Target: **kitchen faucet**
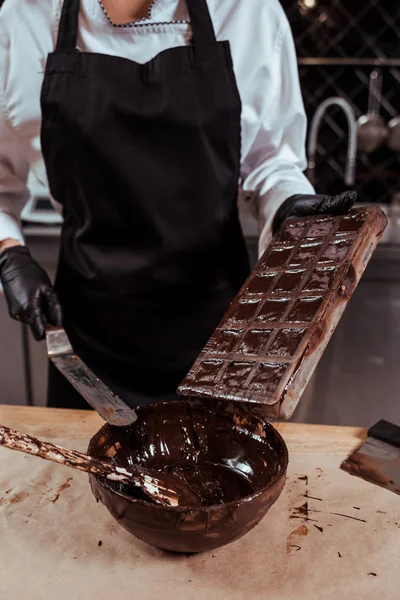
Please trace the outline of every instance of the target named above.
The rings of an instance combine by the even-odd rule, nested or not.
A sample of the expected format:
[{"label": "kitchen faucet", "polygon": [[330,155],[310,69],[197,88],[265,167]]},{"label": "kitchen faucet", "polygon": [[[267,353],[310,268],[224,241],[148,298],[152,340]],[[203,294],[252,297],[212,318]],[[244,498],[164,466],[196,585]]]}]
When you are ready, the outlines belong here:
[{"label": "kitchen faucet", "polygon": [[348,145],[347,158],[344,175],[344,181],[347,186],[351,186],[355,184],[356,168],[357,142],[357,124],[354,110],[349,102],[343,98],[339,97],[331,97],[322,102],[316,111],[311,122],[308,147],[308,156],[309,158],[307,174],[312,184],[315,182],[315,174],[318,137],[321,124],[328,109],[334,105],[340,107],[343,111],[347,119],[349,131],[349,141]]}]

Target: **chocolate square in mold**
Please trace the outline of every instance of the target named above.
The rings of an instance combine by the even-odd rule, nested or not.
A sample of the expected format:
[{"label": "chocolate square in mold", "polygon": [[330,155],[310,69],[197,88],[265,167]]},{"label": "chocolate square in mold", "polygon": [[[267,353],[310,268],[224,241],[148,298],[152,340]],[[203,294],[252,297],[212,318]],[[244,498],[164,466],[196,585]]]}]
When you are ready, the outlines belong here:
[{"label": "chocolate square in mold", "polygon": [[221,370],[224,364],[223,360],[207,359],[200,362],[198,369],[198,380],[200,383],[207,384],[213,382]]},{"label": "chocolate square in mold", "polygon": [[229,317],[229,321],[231,321],[239,323],[243,322],[247,322],[255,317],[255,313],[258,311],[262,304],[262,299],[247,298],[242,300],[234,306],[232,311]]},{"label": "chocolate square in mold", "polygon": [[286,244],[288,245],[296,243],[303,236],[308,224],[306,222],[297,220],[297,221],[289,221],[286,227],[282,227],[275,237],[274,242],[276,244]]},{"label": "chocolate square in mold", "polygon": [[314,269],[314,270],[309,278],[304,284],[302,288],[302,292],[323,292],[327,291],[330,287],[337,272],[337,268],[333,266],[331,267],[322,267]]},{"label": "chocolate square in mold", "polygon": [[339,237],[335,237],[325,248],[319,259],[319,263],[330,262],[340,262],[344,261],[351,251],[352,247],[354,243],[355,239],[354,237],[343,239]]},{"label": "chocolate square in mold", "polygon": [[314,261],[317,252],[322,249],[323,243],[323,239],[319,240],[310,241],[301,245],[299,249],[290,260],[290,265],[294,267],[304,266]]},{"label": "chocolate square in mold", "polygon": [[240,387],[243,381],[247,379],[254,367],[253,363],[249,361],[230,361],[226,367],[223,375],[222,386],[226,382],[229,386],[233,387]]},{"label": "chocolate square in mold", "polygon": [[339,223],[337,230],[337,234],[344,233],[358,233],[365,221],[366,217],[363,211],[358,211],[350,215],[342,217]]},{"label": "chocolate square in mold", "polygon": [[265,253],[260,262],[260,270],[270,268],[274,268],[286,265],[293,251],[293,246],[282,246],[276,245],[271,247],[269,253]]},{"label": "chocolate square in mold", "polygon": [[279,331],[267,353],[271,356],[290,357],[295,355],[300,344],[304,338],[305,328],[286,328]]},{"label": "chocolate square in mold", "polygon": [[260,294],[264,295],[268,290],[272,288],[277,275],[276,272],[270,272],[266,273],[262,273],[256,274],[254,278],[251,279],[247,288],[246,289],[246,293],[250,295],[256,295]]},{"label": "chocolate square in mold", "polygon": [[256,321],[259,322],[278,322],[283,320],[283,316],[288,307],[291,302],[291,298],[285,297],[271,297],[266,299],[261,308],[257,316]]},{"label": "chocolate square in mold", "polygon": [[250,329],[245,335],[237,351],[246,355],[254,355],[256,356],[262,352],[263,352],[270,340],[271,336],[271,329]]},{"label": "chocolate square in mold", "polygon": [[330,234],[335,226],[335,219],[331,217],[324,217],[326,218],[317,217],[311,225],[307,231],[307,238],[324,238]]},{"label": "chocolate square in mold", "polygon": [[323,301],[323,296],[318,296],[308,297],[304,296],[306,297],[301,297],[296,300],[293,307],[288,316],[287,321],[293,323],[311,322],[316,316],[318,312],[322,305]]},{"label": "chocolate square in mold", "polygon": [[260,391],[264,393],[268,396],[272,396],[277,390],[288,367],[288,364],[282,363],[264,362],[266,363],[261,363],[257,369],[249,387],[254,391]]},{"label": "chocolate square in mold", "polygon": [[295,289],[299,286],[303,279],[306,273],[305,270],[296,269],[292,269],[284,272],[277,278],[275,283],[272,289],[273,292],[285,293]]},{"label": "chocolate square in mold", "polygon": [[210,341],[210,346],[214,349],[218,350],[218,352],[223,354],[232,351],[236,343],[240,341],[242,337],[242,329],[226,329],[220,331],[214,339]]}]

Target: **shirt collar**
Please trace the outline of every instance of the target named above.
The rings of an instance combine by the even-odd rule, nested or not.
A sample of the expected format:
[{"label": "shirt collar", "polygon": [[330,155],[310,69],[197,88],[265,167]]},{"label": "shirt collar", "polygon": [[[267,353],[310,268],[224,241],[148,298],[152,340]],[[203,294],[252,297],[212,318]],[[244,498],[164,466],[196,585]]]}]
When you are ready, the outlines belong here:
[{"label": "shirt collar", "polygon": [[120,25],[114,25],[111,21],[103,4],[102,5],[102,0],[85,0],[92,5],[91,16],[97,20],[102,20],[106,19],[113,27],[131,27],[137,25],[149,23],[156,23],[170,21],[174,18],[174,10],[179,2],[179,0],[153,0],[150,6],[146,17]]}]

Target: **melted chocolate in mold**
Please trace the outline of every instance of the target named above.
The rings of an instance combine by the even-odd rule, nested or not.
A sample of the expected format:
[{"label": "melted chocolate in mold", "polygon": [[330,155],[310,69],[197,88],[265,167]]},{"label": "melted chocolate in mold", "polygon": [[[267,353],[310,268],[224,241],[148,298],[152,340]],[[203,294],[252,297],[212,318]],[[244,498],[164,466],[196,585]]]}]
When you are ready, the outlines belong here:
[{"label": "melted chocolate in mold", "polygon": [[319,260],[320,263],[327,262],[336,262],[343,261],[349,255],[354,239],[342,240],[339,238],[329,245],[324,251],[321,256]]},{"label": "melted chocolate in mold", "polygon": [[236,342],[240,339],[242,334],[242,330],[222,330],[215,341],[213,343],[211,347],[221,353],[231,352]]},{"label": "melted chocolate in mold", "polygon": [[292,252],[293,248],[292,246],[288,247],[274,247],[270,252],[264,260],[263,258],[259,266],[261,269],[274,268],[279,266],[283,266],[287,263]]},{"label": "melted chocolate in mold", "polygon": [[237,322],[244,322],[252,319],[260,305],[262,301],[259,299],[248,299],[248,300],[240,302],[230,317],[229,320]]},{"label": "melted chocolate in mold", "polygon": [[204,383],[208,383],[213,382],[221,369],[223,365],[223,360],[218,360],[211,359],[202,361],[198,376],[198,381]]},{"label": "melted chocolate in mold", "polygon": [[311,322],[316,315],[323,301],[323,297],[312,297],[310,298],[301,298],[297,300],[293,309],[289,314],[288,318],[288,322]]},{"label": "melted chocolate in mold", "polygon": [[316,253],[322,245],[322,240],[317,242],[311,242],[310,239],[308,244],[301,245],[299,250],[290,260],[290,265],[296,266],[300,266],[307,265],[314,260]]},{"label": "melted chocolate in mold", "polygon": [[293,271],[288,271],[282,274],[279,278],[273,289],[273,292],[289,292],[297,288],[302,280],[305,274],[305,270],[291,270]]},{"label": "melted chocolate in mold", "polygon": [[288,306],[290,299],[286,298],[278,298],[274,299],[269,299],[264,302],[264,304],[257,317],[257,321],[277,322],[282,320],[282,317]]},{"label": "melted chocolate in mold", "polygon": [[326,218],[320,221],[318,219],[315,223],[311,225],[307,232],[307,238],[314,238],[323,237],[327,236],[330,232],[332,228],[335,223],[335,219],[328,219]]},{"label": "melted chocolate in mold", "polygon": [[224,373],[223,378],[223,384],[228,383],[230,387],[235,387],[240,388],[244,382],[250,374],[253,369],[253,364],[248,362],[231,361],[228,366]]},{"label": "melted chocolate in mold", "polygon": [[271,330],[267,329],[261,330],[254,329],[247,332],[242,343],[238,349],[238,352],[250,355],[256,355],[263,351],[269,341]]},{"label": "melted chocolate in mold", "polygon": [[280,231],[275,239],[275,243],[286,243],[288,244],[296,242],[303,233],[306,225],[306,223],[299,223],[299,222],[292,225],[289,225],[285,228]]},{"label": "melted chocolate in mold", "polygon": [[337,230],[338,233],[343,232],[358,232],[360,228],[365,221],[365,216],[361,213],[357,213],[350,216],[343,217],[341,221]]},{"label": "melted chocolate in mold", "polygon": [[269,355],[282,357],[289,356],[294,356],[304,335],[305,329],[282,329],[277,335],[271,347],[268,352]]},{"label": "melted chocolate in mold", "polygon": [[264,294],[269,290],[272,285],[277,274],[275,273],[269,273],[265,274],[258,274],[251,280],[247,289],[246,288],[246,293],[251,294]]},{"label": "melted chocolate in mold", "polygon": [[323,292],[328,290],[335,276],[336,272],[335,267],[329,267],[323,268],[315,269],[312,274],[309,280],[304,284],[303,289],[304,292],[319,292],[317,291]]},{"label": "melted chocolate in mold", "polygon": [[266,393],[266,396],[273,394],[277,388],[282,378],[288,367],[288,364],[261,363],[254,378],[251,383],[250,387],[255,390],[259,389]]}]

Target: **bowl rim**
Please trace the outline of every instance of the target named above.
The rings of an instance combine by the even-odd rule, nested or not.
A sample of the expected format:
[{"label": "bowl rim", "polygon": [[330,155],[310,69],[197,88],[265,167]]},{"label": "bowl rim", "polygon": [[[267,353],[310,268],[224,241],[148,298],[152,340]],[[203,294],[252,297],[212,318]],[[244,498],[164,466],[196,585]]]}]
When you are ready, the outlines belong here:
[{"label": "bowl rim", "polygon": [[[99,485],[112,493],[125,499],[134,504],[174,513],[187,512],[206,512],[222,510],[223,509],[236,507],[242,503],[250,502],[257,498],[275,485],[280,480],[285,477],[289,462],[289,453],[287,445],[279,431],[268,421],[263,419],[258,415],[253,415],[262,420],[269,430],[273,431],[283,451],[280,472],[274,475],[266,485],[249,495],[236,500],[221,504],[217,504],[205,506],[186,506],[182,505],[174,506],[159,504],[130,496],[113,488],[106,480],[92,474],[88,476],[94,478]],[[106,422],[91,438],[89,442],[88,455],[90,455],[89,451],[95,437],[99,435],[103,430],[111,427]],[[170,402],[164,402],[160,404],[170,404]],[[148,408],[155,405],[149,405]]]}]

